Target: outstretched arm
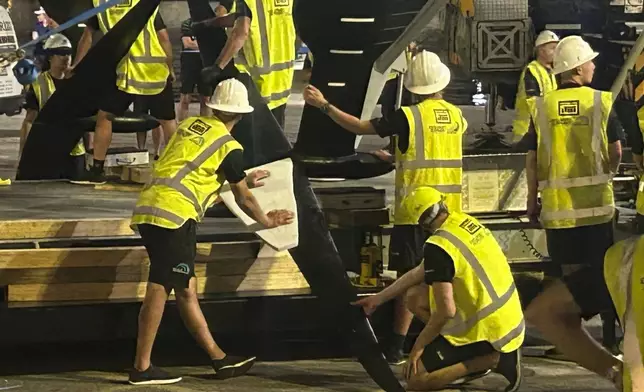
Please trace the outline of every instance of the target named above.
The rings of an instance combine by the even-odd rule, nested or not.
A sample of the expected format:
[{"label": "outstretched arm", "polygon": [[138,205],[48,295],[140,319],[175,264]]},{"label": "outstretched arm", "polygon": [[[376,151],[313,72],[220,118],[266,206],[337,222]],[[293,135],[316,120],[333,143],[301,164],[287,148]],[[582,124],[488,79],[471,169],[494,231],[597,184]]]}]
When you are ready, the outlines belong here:
[{"label": "outstretched arm", "polygon": [[344,112],[338,108],[330,104],[319,90],[312,85],[308,85],[304,92],[304,99],[308,104],[317,108],[323,108],[332,120],[346,130],[357,135],[377,134],[376,130],[370,121],[362,121],[356,117]]}]

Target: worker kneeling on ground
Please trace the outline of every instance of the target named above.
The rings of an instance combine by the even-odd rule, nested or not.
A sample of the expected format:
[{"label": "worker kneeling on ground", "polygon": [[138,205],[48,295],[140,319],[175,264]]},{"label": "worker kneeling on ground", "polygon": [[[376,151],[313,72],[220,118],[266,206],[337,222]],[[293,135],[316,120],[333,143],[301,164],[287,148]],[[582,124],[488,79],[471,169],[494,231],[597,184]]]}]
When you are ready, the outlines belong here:
[{"label": "worker kneeling on ground", "polygon": [[624,336],[623,345],[624,358],[623,380],[616,380],[619,389],[625,392],[644,392],[644,313],[641,309],[644,305],[644,292],[642,288],[644,281],[644,234],[628,238],[613,245],[605,255],[604,272],[606,283],[618,315]]},{"label": "worker kneeling on ground", "polygon": [[513,126],[514,143],[519,142],[528,131],[530,123],[530,115],[527,102],[528,97],[542,96],[547,93],[557,89],[557,82],[555,76],[552,72],[553,58],[555,49],[559,40],[558,36],[549,30],[544,30],[538,36],[535,42],[535,52],[536,58],[526,66],[521,74],[519,81],[518,91],[515,104],[516,115]]},{"label": "worker kneeling on ground", "polygon": [[[43,46],[46,56],[47,70],[41,73],[35,82],[30,85],[26,97],[26,115],[21,128],[20,139],[20,154],[21,154],[32,126],[40,110],[44,107],[48,100],[55,92],[57,88],[66,83],[69,77],[69,69],[71,65],[72,45],[68,38],[61,34],[54,34],[47,40]],[[80,179],[84,175],[85,167],[85,149],[82,137],[71,151],[61,170],[61,178],[72,180]]]},{"label": "worker kneeling on ground", "polygon": [[219,84],[208,104],[213,110],[213,117],[192,117],[183,121],[154,168],[153,178],[142,192],[133,213],[132,227],[138,229],[149,255],[150,271],[146,295],[140,312],[136,359],[129,380],[130,384],[168,384],[182,380],[152,366],[150,359],[153,343],[163,314],[165,303],[171,291],[174,290],[178,307],[185,324],[200,345],[210,355],[217,378],[228,378],[242,375],[250,369],[256,359],[228,355],[221,350],[213,339],[198,302],[194,263],[196,255],[196,228],[206,209],[218,199],[218,194],[225,181],[229,183],[237,203],[245,213],[267,228],[271,228],[291,223],[295,214],[285,210],[274,210],[265,214],[248,188],[261,185],[259,180],[269,175],[266,171],[255,171],[247,177],[243,170],[242,146],[228,133],[244,114],[254,111],[248,102],[247,90],[240,81],[229,79]]},{"label": "worker kneeling on ground", "polygon": [[[413,58],[404,82],[406,89],[418,96],[420,103],[397,110],[389,116],[369,121],[363,121],[342,111],[328,102],[317,88],[308,85],[304,92],[304,99],[310,105],[319,108],[344,129],[356,134],[376,134],[382,137],[396,137],[395,153],[396,169],[394,227],[391,236],[389,269],[397,271],[399,277],[418,265],[423,257],[423,246],[426,236],[416,220],[409,219],[409,213],[402,204],[403,198],[417,188],[423,186],[432,186],[446,195],[445,203],[452,212],[462,211],[462,140],[467,124],[460,109],[442,99],[442,91],[450,83],[450,69],[441,62],[438,56],[432,52],[422,51]],[[413,315],[406,310],[403,295],[397,300],[393,335],[383,350],[390,364],[404,364],[402,349]]]},{"label": "worker kneeling on ground", "polygon": [[644,147],[644,106],[639,109],[637,114],[638,118],[639,126],[641,132],[637,134],[639,137],[636,142],[633,143],[632,148],[633,159],[637,167],[640,178],[636,203],[637,215],[636,217],[638,229],[638,233],[644,234],[644,163],[643,159]]},{"label": "worker kneeling on ground", "polygon": [[[613,308],[603,275],[604,254],[613,244],[613,222],[615,211],[612,178],[617,171],[621,160],[621,141],[624,137],[620,122],[612,111],[612,97],[610,92],[597,91],[585,86],[592,82],[595,67],[592,60],[598,55],[579,35],[563,38],[556,48],[554,60],[554,74],[561,74],[561,85],[559,89],[528,101],[532,122],[531,130],[525,135],[529,149],[526,160],[528,187],[527,212],[535,220],[537,216],[545,230],[549,255],[554,263],[564,266],[572,264],[582,267],[548,287],[529,304],[526,310],[526,318],[531,323],[568,358],[604,377],[614,380],[620,361],[591,337],[582,327],[582,318],[587,320],[599,314],[612,312]],[[541,197],[541,206],[537,200],[539,190]]]},{"label": "worker kneeling on ground", "polygon": [[460,378],[483,376],[493,369],[511,382],[505,391],[517,391],[521,382],[520,348],[525,337],[525,325],[519,297],[506,257],[490,231],[472,217],[463,213],[449,211],[441,194],[431,187],[420,187],[410,194],[402,202],[409,219],[417,222],[431,235],[424,246],[424,261],[377,295],[355,302],[369,315],[381,304],[407,292],[407,303],[411,311],[426,324],[416,341],[404,371],[409,390],[432,390],[441,389]]}]

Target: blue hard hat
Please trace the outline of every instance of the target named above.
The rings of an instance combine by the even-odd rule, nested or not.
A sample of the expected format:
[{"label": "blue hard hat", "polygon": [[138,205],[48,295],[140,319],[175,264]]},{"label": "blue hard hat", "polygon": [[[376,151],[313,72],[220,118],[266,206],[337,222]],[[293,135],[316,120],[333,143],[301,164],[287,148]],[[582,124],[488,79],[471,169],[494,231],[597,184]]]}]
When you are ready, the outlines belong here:
[{"label": "blue hard hat", "polygon": [[31,84],[36,81],[39,71],[34,62],[28,59],[20,59],[17,63],[13,68],[13,72],[15,76],[19,83],[23,85],[27,85]]}]

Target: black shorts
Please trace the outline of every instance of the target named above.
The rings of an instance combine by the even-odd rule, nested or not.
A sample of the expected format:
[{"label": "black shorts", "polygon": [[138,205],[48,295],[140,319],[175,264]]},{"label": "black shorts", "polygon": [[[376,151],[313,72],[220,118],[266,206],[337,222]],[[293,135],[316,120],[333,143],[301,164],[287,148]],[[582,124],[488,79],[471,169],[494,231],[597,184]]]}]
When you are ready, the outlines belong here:
[{"label": "black shorts", "polygon": [[211,94],[211,87],[202,81],[201,76],[201,71],[203,68],[202,59],[198,53],[182,53],[181,58],[181,70],[180,77],[181,85],[180,94],[191,94],[194,92],[196,87],[199,94],[206,97]]},{"label": "black shorts", "polygon": [[172,83],[169,79],[166,86],[162,92],[156,95],[136,95],[134,101],[134,113],[139,114],[149,114],[159,120],[174,120],[176,117],[174,100],[174,96],[172,88]]},{"label": "black shorts", "polygon": [[118,117],[123,116],[135,99],[136,95],[125,92],[121,90],[114,84],[113,88],[106,92],[103,96],[98,109]]},{"label": "black shorts", "polygon": [[581,310],[581,314],[584,319],[589,319],[602,312],[611,310],[613,305],[611,298],[605,283],[603,269],[605,252],[614,244],[613,227],[613,221],[604,224],[567,229],[547,229],[546,233],[548,252],[554,263],[559,264],[579,264],[584,265],[581,269],[571,274],[563,279],[564,283],[572,295],[575,301]]},{"label": "black shorts", "polygon": [[479,342],[461,346],[454,346],[440,334],[436,339],[426,346],[422,355],[421,360],[428,373],[432,372],[469,360],[496,352],[489,342]]},{"label": "black shorts", "polygon": [[196,221],[188,220],[179,229],[169,229],[147,224],[138,224],[138,229],[150,259],[150,269],[148,281],[161,285],[168,289],[183,289],[188,288],[189,280],[195,276],[194,263],[196,256]]},{"label": "black shorts", "polygon": [[389,261],[388,270],[398,272],[399,277],[400,276],[419,265],[423,258],[423,253],[424,245],[427,239],[427,235],[420,225],[394,225],[391,232],[389,252]]},{"label": "black shorts", "polygon": [[637,214],[636,216],[637,228],[637,233],[640,234],[644,234],[644,215],[640,214]]},{"label": "black shorts", "polygon": [[81,179],[85,172],[85,166],[86,162],[85,159],[85,155],[72,156],[70,155],[64,165],[63,171],[61,177],[64,179],[73,180],[77,180]]}]

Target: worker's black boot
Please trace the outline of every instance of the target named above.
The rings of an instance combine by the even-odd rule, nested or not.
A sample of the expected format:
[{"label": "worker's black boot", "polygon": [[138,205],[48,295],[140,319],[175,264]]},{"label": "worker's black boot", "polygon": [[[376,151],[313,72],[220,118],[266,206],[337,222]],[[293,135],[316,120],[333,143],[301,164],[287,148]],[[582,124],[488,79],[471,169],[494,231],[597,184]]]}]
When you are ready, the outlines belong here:
[{"label": "worker's black boot", "polygon": [[502,353],[498,364],[494,371],[496,373],[500,374],[509,382],[509,386],[505,390],[505,392],[514,392],[519,389],[522,379],[522,367],[521,354],[519,349],[518,349],[510,353]]},{"label": "worker's black boot", "polygon": [[93,165],[89,170],[85,171],[84,175],[77,179],[69,181],[74,184],[88,185],[92,185],[103,184],[107,182],[106,178],[104,174],[103,166]]}]

